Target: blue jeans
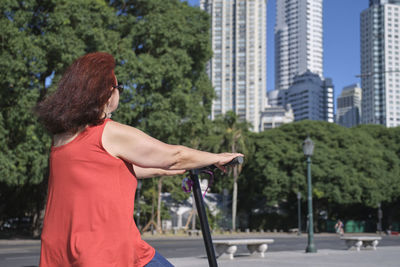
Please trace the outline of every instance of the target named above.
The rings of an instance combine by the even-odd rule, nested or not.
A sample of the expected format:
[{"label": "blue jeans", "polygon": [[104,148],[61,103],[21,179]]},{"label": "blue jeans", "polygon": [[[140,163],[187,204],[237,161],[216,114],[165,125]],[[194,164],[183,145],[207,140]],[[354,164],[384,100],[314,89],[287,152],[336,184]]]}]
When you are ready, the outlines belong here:
[{"label": "blue jeans", "polygon": [[144,266],[147,267],[174,267],[168,260],[156,251],[154,256],[152,260],[146,265]]}]

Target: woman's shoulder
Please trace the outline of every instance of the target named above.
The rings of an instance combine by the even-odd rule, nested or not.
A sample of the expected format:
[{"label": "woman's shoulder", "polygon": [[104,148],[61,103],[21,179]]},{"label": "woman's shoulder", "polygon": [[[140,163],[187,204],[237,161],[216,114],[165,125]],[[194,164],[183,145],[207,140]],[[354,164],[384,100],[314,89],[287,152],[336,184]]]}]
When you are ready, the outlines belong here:
[{"label": "woman's shoulder", "polygon": [[117,138],[115,137],[121,138],[134,135],[140,133],[141,133],[141,131],[134,127],[124,124],[108,119],[105,123],[104,129],[103,132],[103,137],[106,136]]},{"label": "woman's shoulder", "polygon": [[146,134],[137,128],[110,120],[106,124],[101,138],[103,147],[107,151],[111,154],[117,157],[124,157],[124,155],[131,153],[131,151],[150,143],[156,143],[155,139],[150,137]]},{"label": "woman's shoulder", "polygon": [[130,126],[120,123],[110,119],[107,119],[104,124],[103,137],[104,139],[104,136],[109,136],[113,138],[124,133]]},{"label": "woman's shoulder", "polygon": [[105,150],[113,156],[118,157],[120,153],[117,151],[120,151],[121,147],[126,146],[126,141],[134,136],[133,132],[136,130],[135,128],[112,120],[108,119],[105,123],[101,138],[102,145]]}]

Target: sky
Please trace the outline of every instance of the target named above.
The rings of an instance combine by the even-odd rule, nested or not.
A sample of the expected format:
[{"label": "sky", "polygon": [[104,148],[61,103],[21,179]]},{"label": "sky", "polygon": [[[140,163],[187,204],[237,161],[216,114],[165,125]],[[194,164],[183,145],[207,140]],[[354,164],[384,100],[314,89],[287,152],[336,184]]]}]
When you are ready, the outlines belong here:
[{"label": "sky", "polygon": [[[356,77],[360,72],[360,13],[368,7],[369,0],[323,0],[323,43],[324,77],[332,79],[335,89],[335,100],[344,87],[356,83],[360,83],[360,79]],[[267,11],[267,91],[274,90],[274,45],[275,7],[275,0],[268,0]],[[199,6],[199,0],[187,0],[191,6]]]}]

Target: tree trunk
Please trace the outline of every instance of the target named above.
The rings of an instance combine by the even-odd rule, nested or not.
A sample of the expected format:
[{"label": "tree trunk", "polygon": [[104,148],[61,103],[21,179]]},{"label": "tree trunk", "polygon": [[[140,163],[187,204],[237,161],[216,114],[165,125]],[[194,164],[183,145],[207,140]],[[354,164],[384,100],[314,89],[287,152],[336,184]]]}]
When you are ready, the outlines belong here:
[{"label": "tree trunk", "polygon": [[33,217],[33,229],[32,233],[34,238],[36,238],[40,237],[42,228],[45,211],[45,206],[41,209],[36,211]]},{"label": "tree trunk", "polygon": [[235,231],[236,229],[236,222],[237,204],[237,190],[238,192],[237,183],[237,179],[238,173],[237,166],[234,166],[233,171],[234,181],[233,188],[233,192],[232,209],[232,230]]},{"label": "tree trunk", "polygon": [[315,208],[313,209],[314,213],[313,215],[314,227],[314,231],[315,233],[319,233],[320,232],[319,219],[319,212],[320,214],[319,208],[318,201],[313,201],[314,206]]},{"label": "tree trunk", "polygon": [[158,181],[158,196],[157,213],[157,232],[160,233],[162,232],[161,217],[161,198],[162,188],[162,184],[164,177],[161,177]]},{"label": "tree trunk", "polygon": [[[155,219],[154,218],[154,208],[155,204],[154,206],[155,200],[155,193],[153,190],[152,197],[152,201],[151,216],[151,220]],[[151,225],[150,223],[151,230],[152,235],[154,232],[153,233],[154,227],[154,223],[153,223]],[[156,225],[156,229],[158,228]]]},{"label": "tree trunk", "polygon": [[192,192],[192,230],[196,230],[196,216],[197,212],[195,200],[194,196],[194,192]]},{"label": "tree trunk", "polygon": [[[237,185],[238,172],[238,168],[239,167],[235,166],[233,168],[233,176],[234,182],[233,186],[232,203],[232,230],[235,231],[236,229],[236,222],[237,204],[237,190],[238,192]],[[235,140],[234,140],[232,145],[231,147],[232,153],[236,153]]]}]

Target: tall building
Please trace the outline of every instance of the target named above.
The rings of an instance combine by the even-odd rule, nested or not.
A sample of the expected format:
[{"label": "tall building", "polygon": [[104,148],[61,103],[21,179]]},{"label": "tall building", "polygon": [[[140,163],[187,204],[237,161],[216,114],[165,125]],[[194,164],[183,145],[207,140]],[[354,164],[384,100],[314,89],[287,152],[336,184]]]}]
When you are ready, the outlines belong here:
[{"label": "tall building", "polygon": [[253,130],[258,131],[260,123],[260,113],[263,111],[266,92],[266,10],[267,0],[200,0],[200,8],[208,12],[211,17],[211,32],[213,56],[208,65],[208,73],[216,94],[216,99],[213,100],[211,119],[232,109],[241,119],[245,119],[253,125]]},{"label": "tall building", "polygon": [[287,90],[275,90],[268,92],[268,98],[270,106],[285,106],[290,105],[293,110],[294,116],[294,121],[305,120],[320,120],[330,122],[334,122],[334,106],[333,102],[334,94],[334,88],[331,78],[321,79],[320,76],[309,71],[306,71],[305,73],[295,76],[293,83]]},{"label": "tall building", "polygon": [[323,0],[276,0],[276,14],[275,37],[275,89],[287,89],[292,85],[294,77],[308,71],[318,74],[322,79],[323,75],[323,21],[322,17],[323,11]]},{"label": "tall building", "polygon": [[341,95],[337,99],[336,123],[342,126],[347,127],[352,127],[360,124],[361,114],[361,110],[362,90],[358,84],[354,84],[347,86],[342,90]]},{"label": "tall building", "polygon": [[389,127],[400,126],[400,55],[400,25],[400,0],[369,0],[369,7],[361,13],[360,21],[361,27],[361,74],[362,100],[362,123],[367,124],[380,124]]}]

